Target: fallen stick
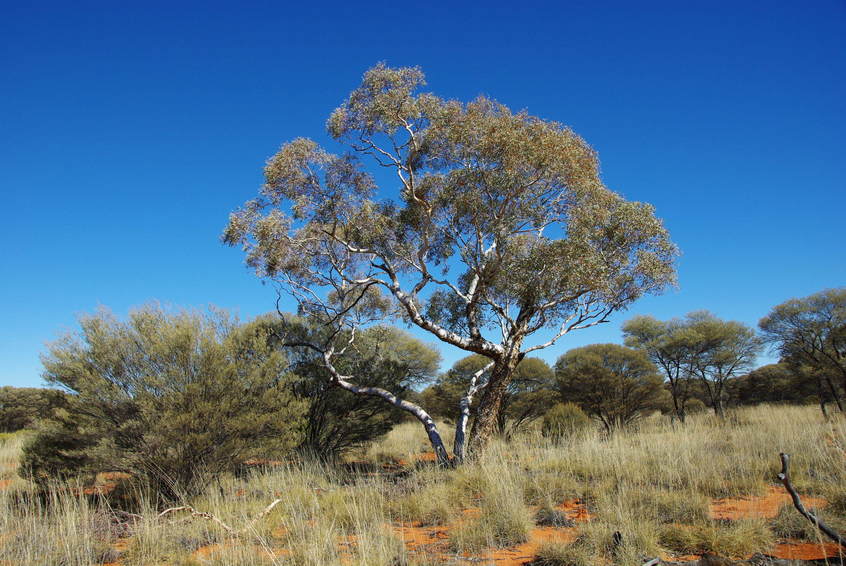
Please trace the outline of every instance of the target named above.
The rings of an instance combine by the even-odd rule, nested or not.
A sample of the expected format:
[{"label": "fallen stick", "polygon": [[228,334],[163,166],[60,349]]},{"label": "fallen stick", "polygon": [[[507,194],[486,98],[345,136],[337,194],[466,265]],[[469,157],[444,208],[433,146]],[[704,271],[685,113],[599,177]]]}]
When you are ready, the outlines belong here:
[{"label": "fallen stick", "polygon": [[272,511],[275,506],[282,502],[282,499],[277,499],[272,502],[260,513],[241,529],[234,529],[218,518],[207,512],[201,512],[188,505],[170,508],[158,514],[156,518],[160,519],[170,514],[185,511],[189,511],[192,517],[196,517],[215,522],[225,530],[235,536],[243,534],[249,530],[259,521]]},{"label": "fallen stick", "polygon": [[789,460],[789,455],[785,453],[780,453],[780,457],[782,464],[782,470],[777,476],[791,497],[795,508],[802,515],[830,538],[842,546],[846,546],[846,541],[843,537],[820,520],[817,516],[806,509],[802,503],[800,498],[797,492],[791,484],[788,470]]}]

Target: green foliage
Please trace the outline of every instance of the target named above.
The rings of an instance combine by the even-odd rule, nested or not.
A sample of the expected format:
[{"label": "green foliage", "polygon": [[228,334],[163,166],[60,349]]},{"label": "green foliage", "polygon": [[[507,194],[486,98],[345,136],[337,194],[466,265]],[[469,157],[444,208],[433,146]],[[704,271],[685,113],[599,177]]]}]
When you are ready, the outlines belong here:
[{"label": "green foliage", "polygon": [[[554,374],[548,364],[539,358],[527,357],[520,361],[502,399],[497,418],[500,433],[509,435],[541,417],[553,405]],[[458,360],[451,369],[440,376],[437,381],[422,392],[421,401],[432,414],[445,419],[453,419],[457,416],[460,399],[467,391],[472,375],[490,363],[491,359],[475,354]],[[478,395],[471,406],[472,412],[478,404]],[[483,374],[479,380],[483,383],[489,377]]]},{"label": "green foliage", "polygon": [[63,405],[65,396],[63,392],[55,389],[31,388],[20,388],[3,385],[0,389],[0,432],[12,432],[33,426],[37,419],[48,417],[52,414],[53,410]]},{"label": "green foliage", "polygon": [[586,429],[590,424],[590,419],[586,413],[576,404],[572,402],[558,403],[551,408],[543,417],[541,430],[544,436],[554,439],[568,438]]},{"label": "green foliage", "polygon": [[766,402],[773,403],[789,403],[800,404],[805,403],[809,400],[819,400],[818,396],[822,395],[824,401],[830,401],[832,397],[825,391],[819,389],[817,380],[812,372],[806,371],[786,363],[777,363],[763,366],[733,380],[728,383],[729,395],[737,404],[753,404]]},{"label": "green foliage", "polygon": [[726,393],[725,386],[728,381],[752,367],[762,347],[761,341],[752,328],[740,322],[723,320],[706,311],[687,314],[686,327],[690,333],[694,351],[692,359],[692,373],[697,376],[705,387],[712,407],[718,416],[723,417],[723,405]]},{"label": "green foliage", "polygon": [[[301,397],[309,400],[309,407],[301,449],[324,458],[334,458],[351,448],[358,447],[386,433],[404,417],[404,413],[396,409],[386,409],[384,400],[368,396],[356,395],[333,386],[326,369],[313,352],[304,350],[294,354],[295,363],[293,369],[299,377],[295,390]],[[433,378],[439,366],[440,355],[437,350],[399,329],[377,325],[360,333],[352,349],[336,362],[337,370],[346,375],[356,375],[358,385],[381,387],[403,397],[413,392],[412,388]]]},{"label": "green foliage", "polygon": [[828,391],[842,406],[842,393],[846,388],[846,288],[825,290],[800,299],[791,299],[774,307],[770,313],[759,321],[764,340],[777,350],[785,361],[797,368],[806,368],[817,381],[819,391]]},{"label": "green foliage", "polygon": [[672,410],[676,417],[684,421],[688,402],[694,394],[694,381],[691,376],[694,358],[697,352],[696,340],[685,321],[678,319],[672,319],[668,321],[661,321],[649,316],[641,315],[628,320],[622,327],[626,346],[643,351],[661,371],[667,379],[672,402]]},{"label": "green foliage", "polygon": [[642,352],[614,344],[596,344],[571,350],[559,358],[555,366],[558,392],[562,400],[575,402],[588,414],[601,421],[607,430],[628,424],[646,412],[660,407],[666,397],[662,378],[657,374],[657,369]]},{"label": "green foliage", "polygon": [[[223,242],[244,249],[247,264],[261,277],[276,281],[296,299],[303,314],[346,328],[355,314],[347,305],[378,288],[390,298],[369,310],[370,322],[397,314],[448,344],[497,361],[490,385],[481,392],[472,436],[483,444],[496,427],[502,396],[512,380],[515,364],[531,347],[521,351],[526,337],[547,328],[563,333],[602,321],[647,293],[659,293],[675,282],[676,249],[650,204],[626,201],[602,183],[595,151],[569,127],[519,112],[483,96],[467,103],[443,99],[421,90],[425,83],[419,68],[391,68],[380,64],[366,72],[359,87],[331,115],[327,125],[330,135],[348,150],[342,155],[331,155],[311,140],[300,138],[283,145],[267,164],[261,194],[230,215]],[[401,183],[398,200],[380,192],[366,165],[391,168]]]},{"label": "green foliage", "polygon": [[46,381],[69,390],[67,408],[45,422],[24,452],[23,473],[37,478],[100,471],[124,471],[151,482],[167,495],[195,492],[209,476],[236,469],[242,461],[252,457],[279,458],[300,442],[306,403],[294,397],[291,388],[293,377],[287,370],[287,362],[275,345],[272,319],[259,319],[241,326],[225,313],[215,312],[205,316],[190,312],[169,313],[152,305],[132,312],[124,323],[105,311],[80,319],[81,330],[51,345],[43,360]]}]

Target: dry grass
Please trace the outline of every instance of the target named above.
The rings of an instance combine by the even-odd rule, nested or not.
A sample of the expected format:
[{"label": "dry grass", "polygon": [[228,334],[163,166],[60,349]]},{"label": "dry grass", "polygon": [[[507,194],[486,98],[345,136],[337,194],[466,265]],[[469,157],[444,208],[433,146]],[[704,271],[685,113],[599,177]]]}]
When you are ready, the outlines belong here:
[{"label": "dry grass", "polygon": [[[352,565],[434,564],[449,556],[524,542],[537,522],[555,525],[560,502],[579,498],[588,506],[591,521],[578,524],[579,539],[573,544],[548,543],[538,549],[539,564],[633,564],[658,554],[711,552],[729,557],[766,551],[778,536],[816,540],[819,536],[787,507],[774,519],[712,520],[707,513],[711,498],[764,493],[779,469],[778,452],[791,453],[794,482],[803,495],[827,498],[832,504],[821,512],[827,520],[841,526],[846,505],[846,419],[823,420],[813,407],[761,407],[739,410],[725,424],[700,414],[681,427],[657,415],[640,423],[637,428],[608,437],[595,430],[552,441],[531,430],[508,443],[495,442],[483,459],[452,470],[441,470],[415,456],[428,449],[424,432],[415,424],[403,424],[360,456],[372,463],[405,461],[403,474],[354,472],[318,463],[293,464],[257,471],[243,478],[222,478],[203,495],[186,502],[238,529],[251,525],[245,535],[234,537],[213,522],[177,516],[158,518],[151,499],[141,496],[139,506],[143,519],[134,524],[126,541],[111,520],[111,509],[104,499],[76,496],[62,485],[37,498],[31,485],[13,474],[23,435],[0,436],[0,477],[13,481],[0,492],[0,559],[25,566],[98,564],[113,558],[119,548],[123,565],[162,564],[237,566],[247,564]],[[431,552],[410,552],[390,528],[391,523],[444,525],[450,538]],[[276,497],[283,501],[259,522],[252,519]]]}]

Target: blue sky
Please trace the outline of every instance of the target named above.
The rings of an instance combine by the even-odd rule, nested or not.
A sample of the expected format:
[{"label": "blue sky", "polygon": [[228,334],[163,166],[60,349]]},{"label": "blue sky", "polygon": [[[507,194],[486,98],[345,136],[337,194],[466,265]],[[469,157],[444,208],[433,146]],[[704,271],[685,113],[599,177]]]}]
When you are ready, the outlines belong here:
[{"label": "blue sky", "polygon": [[[701,309],[752,324],[783,299],[846,283],[842,228],[846,197],[846,2],[831,1],[635,2],[478,3],[456,6],[445,3],[115,3],[5,3],[0,21],[0,201],[3,207],[0,312],[0,385],[38,385],[44,343],[75,327],[75,317],[105,304],[119,314],[153,299],[180,306],[220,305],[248,317],[272,309],[275,293],[243,267],[241,252],[221,246],[217,239],[230,211],[257,193],[263,162],[283,142],[302,135],[325,141],[324,122],[372,64],[420,65],[433,92],[465,100],[485,93],[510,106],[570,125],[599,151],[605,183],[630,199],[653,203],[681,250],[678,291],[643,300],[605,326],[572,334],[544,355],[549,361],[575,345],[620,340],[619,323],[640,312],[666,318]],[[446,366],[463,354],[443,348]]]}]

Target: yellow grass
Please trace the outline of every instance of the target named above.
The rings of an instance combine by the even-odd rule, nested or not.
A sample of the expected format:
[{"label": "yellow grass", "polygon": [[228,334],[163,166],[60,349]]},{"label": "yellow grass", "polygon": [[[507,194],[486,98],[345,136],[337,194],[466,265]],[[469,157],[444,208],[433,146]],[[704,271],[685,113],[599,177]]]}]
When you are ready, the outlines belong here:
[{"label": "yellow grass", "polygon": [[[0,437],[0,474],[15,485],[0,492],[0,562],[32,566],[97,564],[120,557],[122,565],[165,564],[236,566],[246,564],[359,565],[426,564],[527,540],[536,509],[553,509],[565,500],[580,499],[587,504],[591,521],[580,523],[575,544],[546,544],[537,552],[551,564],[635,564],[654,556],[708,551],[730,557],[766,551],[777,537],[792,533],[814,540],[815,534],[784,510],[774,519],[755,518],[719,522],[708,517],[708,503],[715,498],[763,494],[779,470],[779,451],[791,453],[794,482],[803,495],[822,497],[837,504],[821,511],[829,521],[841,524],[846,498],[846,418],[823,419],[815,407],[760,407],[738,410],[722,423],[707,415],[696,415],[684,426],[657,415],[607,439],[598,429],[552,442],[531,430],[508,443],[495,441],[483,459],[453,470],[439,470],[415,455],[427,449],[425,433],[413,423],[403,424],[363,454],[374,465],[357,473],[319,463],[301,463],[260,470],[244,478],[221,477],[203,496],[184,502],[216,516],[234,529],[247,529],[237,537],[211,521],[176,513],[159,519],[150,498],[141,497],[140,519],[124,532],[113,524],[107,500],[76,496],[65,486],[56,486],[43,498],[35,497],[32,486],[12,474],[23,441],[20,435]],[[426,551],[405,548],[397,533],[397,524],[443,525],[450,539]],[[398,474],[395,464],[376,474],[382,462],[403,460],[404,472]],[[281,502],[259,522],[252,520],[277,497]]]}]

